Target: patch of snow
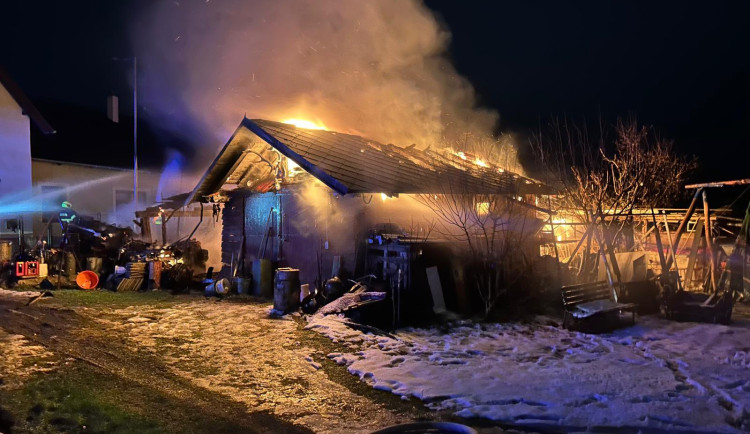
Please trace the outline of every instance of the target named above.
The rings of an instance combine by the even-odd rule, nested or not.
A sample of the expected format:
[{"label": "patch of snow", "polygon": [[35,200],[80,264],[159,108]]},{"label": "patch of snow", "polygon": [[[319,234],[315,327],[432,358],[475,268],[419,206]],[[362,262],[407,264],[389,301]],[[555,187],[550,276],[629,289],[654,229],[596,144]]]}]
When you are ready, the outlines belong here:
[{"label": "patch of snow", "polygon": [[315,316],[310,318],[306,327],[343,344],[351,353],[332,353],[327,356],[376,389],[388,391],[403,397],[416,397],[435,410],[450,410],[461,417],[479,417],[511,423],[541,423],[572,427],[602,426],[619,427],[689,428],[719,432],[738,432],[750,428],[750,321],[741,318],[731,326],[673,322],[654,317],[642,317],[636,325],[603,336],[568,331],[552,325],[544,317],[533,323],[479,324],[460,322],[447,329],[404,329],[389,337],[366,333],[348,327],[343,316]]},{"label": "patch of snow", "polygon": [[27,301],[32,298],[39,296],[43,294],[43,292],[37,291],[23,291],[11,290],[0,288],[0,298],[5,299],[11,299],[21,301]]},{"label": "patch of snow", "polygon": [[314,361],[314,359],[310,356],[305,356],[305,360],[310,366],[316,370],[318,370],[322,368],[322,365]]},{"label": "patch of snow", "polygon": [[359,293],[347,293],[325,305],[320,308],[316,314],[317,316],[327,315],[343,311],[345,309],[357,303],[367,300],[381,300],[386,297],[386,293],[382,292],[361,292]]}]

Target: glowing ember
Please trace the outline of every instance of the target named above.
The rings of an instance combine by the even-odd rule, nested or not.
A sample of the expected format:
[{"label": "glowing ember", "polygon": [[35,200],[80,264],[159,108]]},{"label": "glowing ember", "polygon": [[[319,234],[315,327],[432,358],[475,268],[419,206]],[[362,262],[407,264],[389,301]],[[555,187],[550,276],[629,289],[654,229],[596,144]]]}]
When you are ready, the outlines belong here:
[{"label": "glowing ember", "polygon": [[456,152],[456,155],[462,159],[464,160],[468,160],[467,159],[466,155],[462,152]]},{"label": "glowing ember", "polygon": [[283,123],[290,124],[300,128],[318,130],[327,130],[326,126],[319,122],[318,123],[311,121],[302,119],[294,118],[291,118],[280,121]]},{"label": "glowing ember", "polygon": [[482,160],[478,158],[474,161],[475,164],[481,167],[486,167],[489,165]]}]

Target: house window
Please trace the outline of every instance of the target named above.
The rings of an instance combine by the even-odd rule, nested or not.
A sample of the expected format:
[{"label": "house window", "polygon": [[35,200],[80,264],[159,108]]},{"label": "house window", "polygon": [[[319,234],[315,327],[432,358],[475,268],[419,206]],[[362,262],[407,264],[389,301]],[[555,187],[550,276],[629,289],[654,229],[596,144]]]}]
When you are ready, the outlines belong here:
[{"label": "house window", "polygon": [[18,219],[8,219],[6,220],[2,220],[2,225],[0,225],[0,230],[4,229],[10,231],[15,232],[18,230],[19,224]]}]

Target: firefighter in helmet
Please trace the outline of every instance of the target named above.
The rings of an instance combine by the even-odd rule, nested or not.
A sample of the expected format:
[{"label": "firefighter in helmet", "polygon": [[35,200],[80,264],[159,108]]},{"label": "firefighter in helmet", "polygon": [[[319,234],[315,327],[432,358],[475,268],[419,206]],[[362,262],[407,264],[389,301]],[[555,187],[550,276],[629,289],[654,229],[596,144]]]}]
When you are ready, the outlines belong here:
[{"label": "firefighter in helmet", "polygon": [[67,200],[62,202],[60,211],[58,213],[58,220],[65,238],[71,229],[81,231],[87,232],[96,237],[101,237],[100,233],[90,228],[79,225],[81,219],[73,208],[71,203]]},{"label": "firefighter in helmet", "polygon": [[62,231],[65,232],[68,227],[71,223],[75,224],[75,222],[78,218],[75,211],[72,207],[72,205],[68,200],[61,202],[61,208],[58,214],[58,219],[61,226]]}]

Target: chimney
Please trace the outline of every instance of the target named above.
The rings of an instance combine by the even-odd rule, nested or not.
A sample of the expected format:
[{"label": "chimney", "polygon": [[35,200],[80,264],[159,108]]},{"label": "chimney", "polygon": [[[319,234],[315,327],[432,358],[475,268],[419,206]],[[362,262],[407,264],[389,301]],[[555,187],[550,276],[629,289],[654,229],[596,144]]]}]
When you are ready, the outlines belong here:
[{"label": "chimney", "polygon": [[119,123],[119,99],[116,95],[112,95],[107,97],[107,116],[111,121],[115,123]]}]

